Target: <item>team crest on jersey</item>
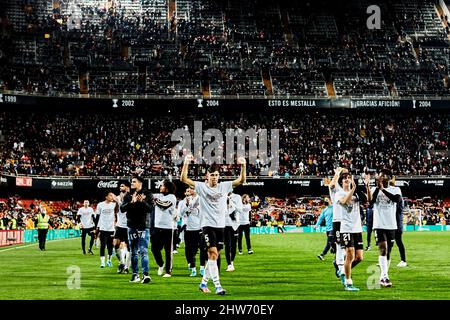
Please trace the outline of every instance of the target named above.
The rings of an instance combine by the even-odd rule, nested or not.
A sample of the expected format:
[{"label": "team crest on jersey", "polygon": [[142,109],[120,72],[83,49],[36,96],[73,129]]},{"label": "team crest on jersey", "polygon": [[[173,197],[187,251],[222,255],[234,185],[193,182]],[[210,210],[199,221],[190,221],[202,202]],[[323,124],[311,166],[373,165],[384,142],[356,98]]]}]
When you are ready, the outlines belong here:
[{"label": "team crest on jersey", "polygon": [[207,194],[207,198],[212,202],[217,202],[215,203],[219,202],[220,198],[224,196],[225,196],[225,194],[219,193],[216,193],[212,194]]},{"label": "team crest on jersey", "polygon": [[388,197],[384,194],[379,194],[378,199],[377,199],[380,204],[384,205],[388,205],[392,203]]},{"label": "team crest on jersey", "polygon": [[350,204],[344,204],[342,205],[347,212],[351,212],[352,211],[354,206],[357,202],[357,197],[353,196],[351,201]]}]

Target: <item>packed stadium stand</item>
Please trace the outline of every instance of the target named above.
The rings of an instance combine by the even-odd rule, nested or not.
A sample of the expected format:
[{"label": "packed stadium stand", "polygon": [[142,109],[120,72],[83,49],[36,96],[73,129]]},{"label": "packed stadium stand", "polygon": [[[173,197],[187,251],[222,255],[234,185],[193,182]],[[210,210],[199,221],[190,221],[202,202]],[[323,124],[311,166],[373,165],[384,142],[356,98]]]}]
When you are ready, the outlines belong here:
[{"label": "packed stadium stand", "polygon": [[[194,133],[194,121],[202,120],[202,128],[216,128],[223,132],[227,129],[279,129],[279,154],[280,162],[279,170],[271,172],[271,176],[331,176],[337,165],[345,166],[357,174],[383,168],[390,168],[395,175],[450,175],[449,153],[450,129],[450,114],[440,112],[426,113],[410,112],[394,113],[378,111],[374,113],[353,111],[331,112],[324,111],[320,112],[308,112],[293,114],[260,114],[256,113],[236,114],[212,114],[202,119],[193,114],[176,117],[170,114],[159,116],[149,113],[136,114],[68,113],[64,112],[52,113],[0,112],[0,128],[1,172],[14,175],[19,174],[51,176],[128,176],[137,172],[145,176],[178,176],[182,167],[172,161],[172,150],[179,142],[170,140],[175,129],[184,128]],[[257,160],[248,164],[248,175],[256,177],[270,166]],[[226,176],[236,176],[239,172],[239,165],[221,165],[221,173]],[[191,175],[200,177],[205,174],[207,165],[193,165]]]},{"label": "packed stadium stand", "polygon": [[382,25],[380,30],[369,30],[366,25],[366,8],[373,3],[367,0],[351,1],[300,1],[280,2],[264,0],[241,1],[233,0],[39,0],[4,0],[1,10],[0,89],[31,94],[57,95],[62,94],[171,96],[176,97],[196,96],[307,97],[441,97],[449,95],[449,33],[448,18],[437,1],[421,0],[377,1],[382,13]]}]

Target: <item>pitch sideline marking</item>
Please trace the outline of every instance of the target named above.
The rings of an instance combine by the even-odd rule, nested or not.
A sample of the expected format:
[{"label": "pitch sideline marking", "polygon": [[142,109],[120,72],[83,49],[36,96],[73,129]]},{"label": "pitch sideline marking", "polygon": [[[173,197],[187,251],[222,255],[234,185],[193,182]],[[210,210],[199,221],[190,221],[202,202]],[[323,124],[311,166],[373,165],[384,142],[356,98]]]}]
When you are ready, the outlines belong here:
[{"label": "pitch sideline marking", "polygon": [[[39,243],[33,243],[31,244],[26,245],[10,248],[4,249],[0,249],[0,253],[5,251],[14,250],[27,247],[33,246],[35,245],[39,245]],[[79,239],[79,237],[74,237],[76,238],[59,239],[55,240],[51,240],[47,243],[52,243],[54,242],[68,240]]]}]

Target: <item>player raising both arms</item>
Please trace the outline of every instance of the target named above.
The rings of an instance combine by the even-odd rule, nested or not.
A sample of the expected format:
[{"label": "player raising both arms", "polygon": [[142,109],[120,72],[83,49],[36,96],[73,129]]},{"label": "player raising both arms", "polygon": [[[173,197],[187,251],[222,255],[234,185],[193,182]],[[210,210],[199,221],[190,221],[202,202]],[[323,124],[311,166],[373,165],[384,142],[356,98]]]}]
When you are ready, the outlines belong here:
[{"label": "player raising both arms", "polygon": [[379,263],[381,270],[380,285],[384,287],[391,287],[392,285],[388,275],[390,254],[395,238],[395,232],[397,229],[396,215],[397,205],[401,199],[400,189],[389,185],[389,182],[392,178],[390,171],[385,169],[380,172],[376,179],[377,186],[370,189],[368,195],[369,202],[373,205],[373,226],[376,242],[379,248]]},{"label": "player raising both arms", "polygon": [[335,195],[341,188],[338,183],[338,180],[341,174],[348,173],[348,170],[344,168],[339,167],[335,170],[335,174],[329,184],[329,192],[330,198],[333,204],[333,220],[332,218],[333,226],[333,248],[335,252],[335,260],[332,262],[336,270],[336,276],[341,279],[342,283],[344,283],[344,272],[345,250],[341,247],[340,240],[341,214],[341,210],[339,210],[336,201]]},{"label": "player raising both arms", "polygon": [[207,267],[199,288],[201,291],[207,293],[211,291],[206,287],[210,277],[212,278],[218,295],[224,295],[225,291],[220,284],[217,260],[224,243],[225,216],[227,213],[227,201],[228,193],[232,192],[232,189],[246,182],[246,163],[245,158],[240,157],[237,162],[242,165],[240,175],[235,181],[219,182],[219,168],[215,165],[210,166],[207,171],[207,182],[194,181],[188,178],[188,171],[189,165],[193,159],[193,155],[187,155],[181,173],[181,181],[189,186],[194,188],[199,197],[201,220],[203,243],[207,246],[208,258]]},{"label": "player raising both arms", "polygon": [[[337,192],[335,196],[338,209],[341,213],[341,225],[340,229],[341,243],[345,248],[345,254],[346,256],[344,265],[345,275],[345,290],[350,291],[359,291],[359,289],[353,286],[353,282],[351,276],[353,266],[354,267],[363,260],[363,251],[362,226],[360,212],[360,205],[367,201],[367,197],[364,193],[356,191],[357,187],[353,177],[347,173],[342,173],[339,178],[338,182],[343,188]],[[369,186],[369,176],[367,176],[365,181],[367,193]]]}]

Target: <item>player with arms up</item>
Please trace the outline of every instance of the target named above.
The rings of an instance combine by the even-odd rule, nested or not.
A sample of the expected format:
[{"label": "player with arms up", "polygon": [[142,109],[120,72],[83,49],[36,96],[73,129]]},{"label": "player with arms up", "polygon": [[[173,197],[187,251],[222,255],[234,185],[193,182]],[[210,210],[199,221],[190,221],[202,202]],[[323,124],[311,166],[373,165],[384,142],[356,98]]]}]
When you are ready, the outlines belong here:
[{"label": "player with arms up", "polygon": [[219,168],[215,165],[210,166],[207,171],[207,182],[194,181],[188,178],[188,171],[189,165],[193,159],[193,155],[187,155],[181,173],[181,181],[189,186],[194,188],[199,197],[200,211],[202,216],[201,221],[203,243],[207,246],[208,259],[207,266],[199,288],[201,291],[207,293],[211,291],[206,287],[210,277],[212,278],[218,295],[224,295],[225,291],[220,284],[217,260],[224,243],[225,214],[227,214],[227,201],[228,193],[232,192],[232,189],[246,182],[246,160],[242,157],[238,158],[238,163],[242,166],[240,175],[235,181],[219,182]]},{"label": "player with arms up", "polygon": [[332,247],[335,252],[335,259],[333,262],[335,269],[335,273],[337,277],[344,281],[344,272],[345,250],[341,247],[340,240],[341,215],[341,211],[337,205],[335,196],[338,191],[342,189],[339,185],[338,182],[340,175],[343,174],[348,173],[348,170],[344,168],[339,167],[335,170],[335,174],[329,184],[329,192],[330,198],[333,204],[333,215],[332,219],[333,227],[333,238]]},{"label": "player with arms up", "polygon": [[[367,196],[361,192],[357,192],[357,185],[353,177],[347,173],[342,173],[339,178],[338,183],[343,187],[335,194],[336,202],[341,216],[340,237],[341,245],[345,246],[345,254],[344,271],[345,277],[344,286],[346,291],[359,291],[359,289],[353,286],[353,282],[351,277],[352,269],[363,260],[363,250],[362,229],[362,225],[360,213],[360,205],[367,202]],[[366,192],[369,187],[370,176],[367,176],[365,181],[366,187]]]}]

